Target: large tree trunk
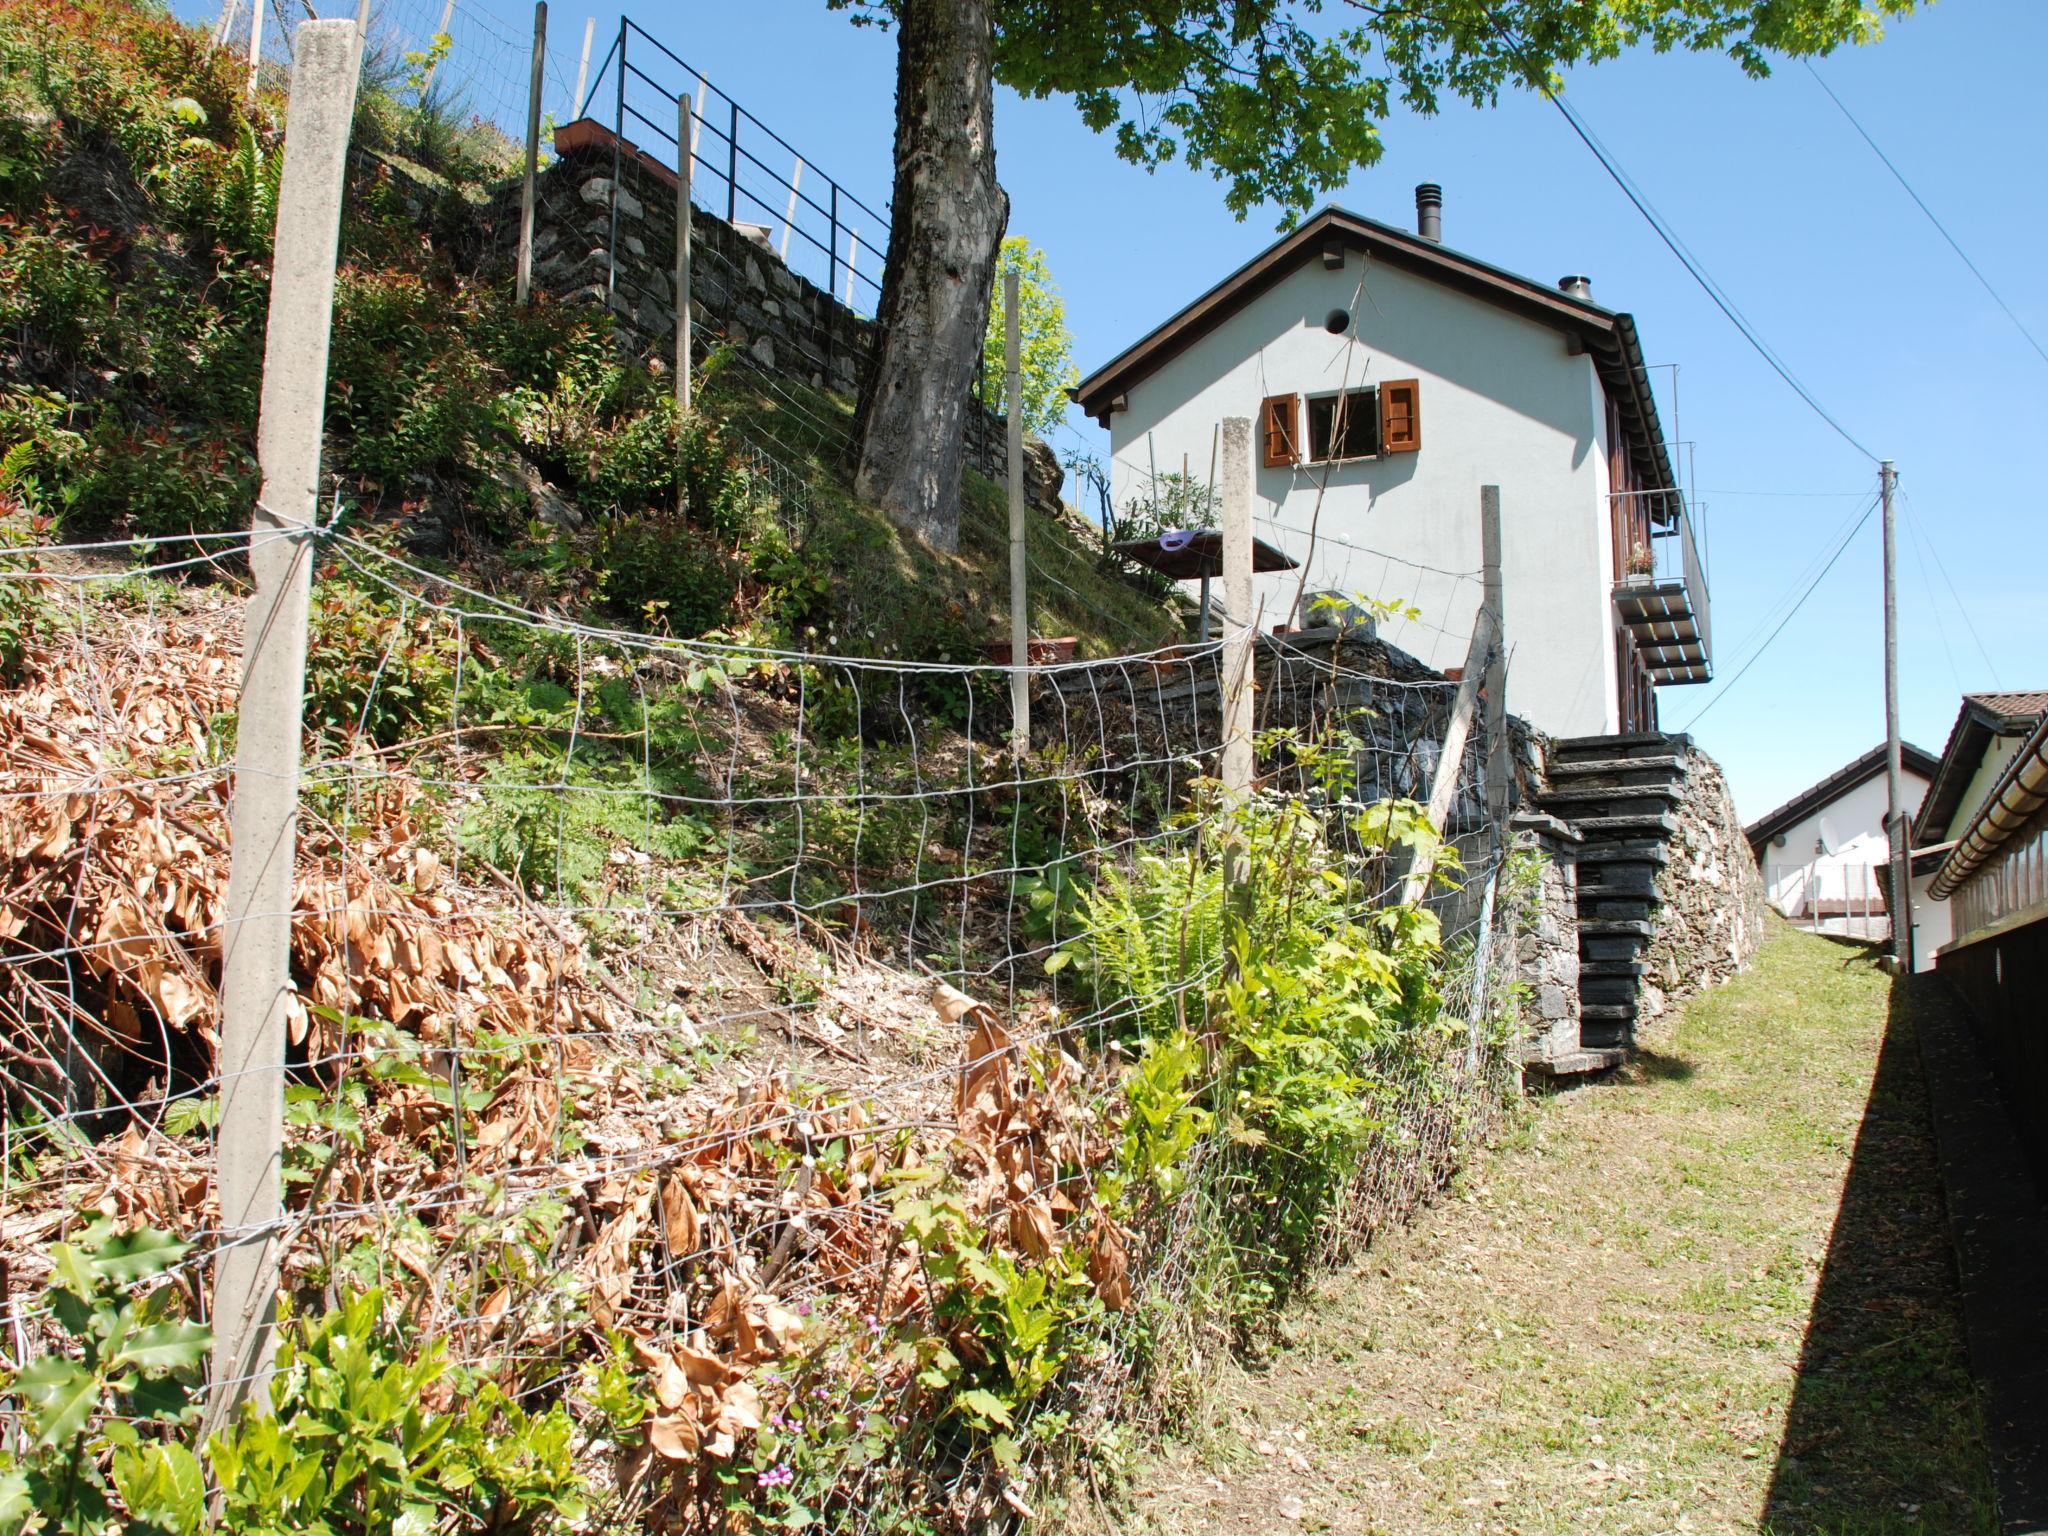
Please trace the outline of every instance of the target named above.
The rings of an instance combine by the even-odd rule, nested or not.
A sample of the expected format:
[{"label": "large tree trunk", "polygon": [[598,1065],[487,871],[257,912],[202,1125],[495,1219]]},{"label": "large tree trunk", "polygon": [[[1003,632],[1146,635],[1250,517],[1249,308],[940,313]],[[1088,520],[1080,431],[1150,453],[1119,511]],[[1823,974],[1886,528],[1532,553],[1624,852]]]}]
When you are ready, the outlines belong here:
[{"label": "large tree trunk", "polygon": [[992,27],[989,0],[901,0],[896,9],[899,49],[893,207],[879,317],[878,349],[864,381],[857,424],[856,490],[899,524],[945,550],[958,547],[963,449],[970,387],[979,362],[995,265],[1007,219],[1008,200],[996,181],[993,136]]}]

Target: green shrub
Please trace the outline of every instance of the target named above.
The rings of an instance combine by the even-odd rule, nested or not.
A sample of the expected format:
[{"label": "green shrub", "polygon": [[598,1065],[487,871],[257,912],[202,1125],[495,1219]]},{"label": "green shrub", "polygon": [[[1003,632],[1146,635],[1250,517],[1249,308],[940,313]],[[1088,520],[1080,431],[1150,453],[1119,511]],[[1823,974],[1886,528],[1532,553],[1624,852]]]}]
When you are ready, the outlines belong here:
[{"label": "green shrub", "polygon": [[607,520],[599,531],[597,587],[608,610],[623,623],[691,638],[724,627],[747,572],[747,562],[708,532],[669,513],[641,513]]},{"label": "green shrub", "polygon": [[110,294],[103,265],[83,240],[62,231],[31,227],[0,216],[0,330],[27,334],[34,351],[60,364],[71,364],[96,354],[92,345],[109,319]]},{"label": "green shrub", "polygon": [[[104,415],[89,435],[82,451],[65,463],[65,474],[57,490],[57,510],[67,530],[173,539],[180,535],[228,532],[248,527],[259,487],[258,472],[243,443],[215,435],[177,436],[163,429],[133,435]],[[186,559],[203,551],[178,544],[162,552],[163,559]]]},{"label": "green shrub", "polygon": [[12,1376],[0,1372],[0,1388],[21,1402],[23,1439],[0,1449],[0,1531],[12,1536],[43,1532],[68,1536],[196,1536],[203,1519],[205,1482],[198,1460],[183,1441],[198,1409],[195,1393],[211,1336],[205,1326],[177,1318],[182,1289],[167,1282],[138,1294],[133,1287],[162,1275],[189,1253],[191,1245],[155,1229],[117,1235],[110,1220],[98,1219],[83,1230],[78,1242],[53,1244],[48,1309],[68,1337],[66,1350],[44,1354]]},{"label": "green shrub", "polygon": [[445,1339],[409,1342],[387,1310],[381,1290],[371,1289],[318,1316],[300,1320],[282,1332],[268,1413],[246,1404],[237,1420],[208,1444],[223,1496],[221,1529],[245,1536],[291,1536],[313,1530],[348,1536],[436,1530],[545,1532],[572,1529],[586,1510],[572,1456],[573,1425],[562,1405],[530,1412],[491,1380],[475,1380],[452,1363]]},{"label": "green shrub", "polygon": [[352,470],[389,485],[460,460],[471,443],[497,430],[502,424],[495,379],[466,338],[467,314],[455,298],[412,273],[347,269],[337,283],[329,375],[329,424],[352,437],[346,460]]},{"label": "green shrub", "polygon": [[409,607],[343,579],[320,582],[313,595],[307,651],[304,719],[309,732],[346,743],[358,736],[385,747],[451,724],[458,641],[449,623],[415,605]]}]

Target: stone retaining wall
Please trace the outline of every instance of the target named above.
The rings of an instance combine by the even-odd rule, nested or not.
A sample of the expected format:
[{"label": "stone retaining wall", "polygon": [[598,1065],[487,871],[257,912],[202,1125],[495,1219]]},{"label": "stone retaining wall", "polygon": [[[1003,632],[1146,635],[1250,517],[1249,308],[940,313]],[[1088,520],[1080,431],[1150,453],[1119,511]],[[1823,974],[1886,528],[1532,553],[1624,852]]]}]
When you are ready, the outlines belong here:
[{"label": "stone retaining wall", "polygon": [[1582,838],[1568,824],[1546,813],[1531,811],[1511,817],[1511,834],[1518,848],[1541,857],[1542,867],[1520,930],[1516,972],[1526,990],[1521,1011],[1524,1061],[1544,1062],[1578,1051],[1581,1042],[1580,955],[1577,871],[1577,850]]},{"label": "stone retaining wall", "polygon": [[1677,829],[1668,842],[1669,860],[1657,878],[1659,909],[1641,988],[1641,1017],[1653,1018],[1684,997],[1730,978],[1749,964],[1764,934],[1765,891],[1720,765],[1695,746],[1687,751],[1683,797],[1673,811]]},{"label": "stone retaining wall", "polygon": [[[536,289],[564,302],[610,304],[622,344],[633,355],[666,363],[673,357],[676,177],[672,170],[627,144],[618,146],[616,264],[613,270],[614,148],[610,133],[586,120],[557,131],[558,154],[537,179],[533,278]],[[691,291],[699,358],[714,337],[735,347],[738,364],[771,381],[784,379],[843,396],[853,396],[872,343],[873,323],[783,263],[770,245],[700,207],[693,207]],[[1006,427],[1001,417],[971,406],[965,446],[967,465],[998,483],[1007,475]],[[1034,436],[1026,436],[1026,504],[1044,515],[1057,515],[1064,475],[1053,449]],[[517,220],[517,186],[497,206],[498,220]]]}]

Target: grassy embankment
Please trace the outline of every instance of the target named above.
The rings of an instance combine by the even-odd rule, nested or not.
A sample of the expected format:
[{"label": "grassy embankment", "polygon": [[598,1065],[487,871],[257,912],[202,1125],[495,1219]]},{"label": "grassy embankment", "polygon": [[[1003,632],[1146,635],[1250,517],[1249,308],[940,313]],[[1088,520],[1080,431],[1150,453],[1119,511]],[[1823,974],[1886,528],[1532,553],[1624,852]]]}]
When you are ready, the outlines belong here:
[{"label": "grassy embankment", "polygon": [[1443,1533],[1763,1533],[1767,1536],[1953,1536],[1996,1529],[1966,1365],[1911,1010],[1893,1010],[1888,983],[1863,950],[1779,927],[1750,973],[1688,1005],[1626,1077],[1540,1102],[1518,1141],[1469,1170],[1451,1199],[1290,1314],[1281,1347],[1255,1369],[1227,1372],[1201,1395],[1199,1423],[1139,1473],[1132,1526],[1185,1533],[1292,1529],[1427,1536]]}]

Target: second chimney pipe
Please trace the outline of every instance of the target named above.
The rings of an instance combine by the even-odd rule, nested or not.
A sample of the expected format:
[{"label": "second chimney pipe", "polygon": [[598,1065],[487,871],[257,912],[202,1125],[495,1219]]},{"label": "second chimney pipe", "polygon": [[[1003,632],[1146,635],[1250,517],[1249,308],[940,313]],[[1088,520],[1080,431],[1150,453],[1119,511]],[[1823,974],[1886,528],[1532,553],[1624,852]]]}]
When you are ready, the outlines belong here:
[{"label": "second chimney pipe", "polygon": [[1415,192],[1418,234],[1422,238],[1435,242],[1441,243],[1441,222],[1442,190],[1439,184],[1425,183],[1417,186]]}]

